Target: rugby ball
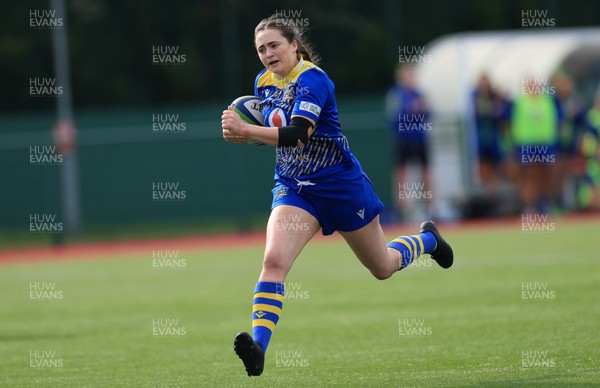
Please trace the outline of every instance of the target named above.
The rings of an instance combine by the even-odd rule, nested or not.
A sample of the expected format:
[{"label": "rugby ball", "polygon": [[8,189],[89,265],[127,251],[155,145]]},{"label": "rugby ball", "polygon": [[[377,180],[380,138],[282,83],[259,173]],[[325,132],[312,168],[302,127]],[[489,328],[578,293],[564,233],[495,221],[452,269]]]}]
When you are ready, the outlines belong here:
[{"label": "rugby ball", "polygon": [[[261,126],[264,126],[264,118],[261,111],[260,106],[260,101],[258,97],[254,96],[242,96],[237,98],[230,104],[233,109],[240,117],[244,121],[250,124]],[[264,145],[263,143],[257,142],[253,140],[246,141],[251,144],[258,145]]]}]

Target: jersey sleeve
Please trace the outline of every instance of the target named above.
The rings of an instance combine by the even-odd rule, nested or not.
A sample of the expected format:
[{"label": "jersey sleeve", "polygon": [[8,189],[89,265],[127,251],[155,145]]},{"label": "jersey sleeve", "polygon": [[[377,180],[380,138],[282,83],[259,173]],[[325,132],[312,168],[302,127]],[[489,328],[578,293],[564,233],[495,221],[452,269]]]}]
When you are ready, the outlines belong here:
[{"label": "jersey sleeve", "polygon": [[321,112],[333,90],[333,85],[331,81],[325,73],[318,69],[312,69],[305,72],[299,77],[298,82],[295,102],[291,114],[307,117],[317,122]]}]

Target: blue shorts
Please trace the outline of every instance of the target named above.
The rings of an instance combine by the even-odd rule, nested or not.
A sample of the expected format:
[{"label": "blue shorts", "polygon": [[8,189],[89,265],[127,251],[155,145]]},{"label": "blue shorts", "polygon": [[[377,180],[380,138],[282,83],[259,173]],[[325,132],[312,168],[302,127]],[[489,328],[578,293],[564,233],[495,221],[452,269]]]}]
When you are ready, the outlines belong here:
[{"label": "blue shorts", "polygon": [[353,231],[361,228],[370,222],[385,208],[377,195],[372,184],[359,165],[351,165],[327,177],[312,180],[300,181],[275,174],[275,186],[272,191],[273,195],[272,209],[281,205],[290,205],[304,209],[316,218],[320,223],[323,235],[329,235],[336,231]]},{"label": "blue shorts", "polygon": [[501,163],[503,158],[501,147],[499,141],[495,140],[488,144],[484,144],[478,143],[478,155],[479,159],[483,161],[487,161],[495,165]]}]

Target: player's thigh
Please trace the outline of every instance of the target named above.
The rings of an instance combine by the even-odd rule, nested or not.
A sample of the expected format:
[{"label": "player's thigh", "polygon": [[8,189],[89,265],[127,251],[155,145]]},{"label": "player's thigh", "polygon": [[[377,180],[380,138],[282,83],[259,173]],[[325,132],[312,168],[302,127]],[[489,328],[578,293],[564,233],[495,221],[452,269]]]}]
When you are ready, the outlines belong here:
[{"label": "player's thigh", "polygon": [[289,270],[294,261],[304,247],[316,233],[320,227],[319,221],[311,214],[307,211],[299,207],[288,205],[282,205],[274,207],[269,218],[267,229],[265,256],[265,264],[283,268]]},{"label": "player's thigh", "polygon": [[382,269],[386,269],[390,264],[389,252],[387,248],[385,236],[379,222],[379,215],[368,224],[357,230],[349,232],[339,232],[346,241],[361,263],[371,271]]}]

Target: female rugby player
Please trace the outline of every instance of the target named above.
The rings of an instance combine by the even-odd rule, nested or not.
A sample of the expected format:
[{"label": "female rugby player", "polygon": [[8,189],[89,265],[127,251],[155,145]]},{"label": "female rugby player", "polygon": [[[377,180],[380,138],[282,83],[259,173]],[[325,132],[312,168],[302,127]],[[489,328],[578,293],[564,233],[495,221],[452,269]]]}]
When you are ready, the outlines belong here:
[{"label": "female rugby player", "polygon": [[[359,162],[350,151],[348,141],[342,133],[337,110],[333,83],[322,69],[316,66],[317,58],[294,25],[290,21],[271,16],[258,24],[255,30],[255,46],[264,69],[256,76],[253,93],[259,98],[265,122],[265,127],[245,123],[230,107],[222,113],[222,127],[224,140],[234,143],[242,143],[249,139],[276,147],[275,185],[271,212],[266,231],[266,244],[262,270],[254,291],[252,322],[253,335],[243,332],[238,334],[234,341],[234,350],[241,359],[249,376],[262,374],[264,358],[272,333],[281,313],[284,296],[284,281],[296,258],[311,238],[321,229],[325,236],[337,231],[341,234],[363,265],[379,280],[387,279],[424,253],[429,254],[444,269],[453,264],[453,252],[431,221],[423,222],[418,235],[399,237],[386,245],[385,237],[379,222],[379,214],[384,207]],[[292,220],[299,228],[286,227]]]}]

